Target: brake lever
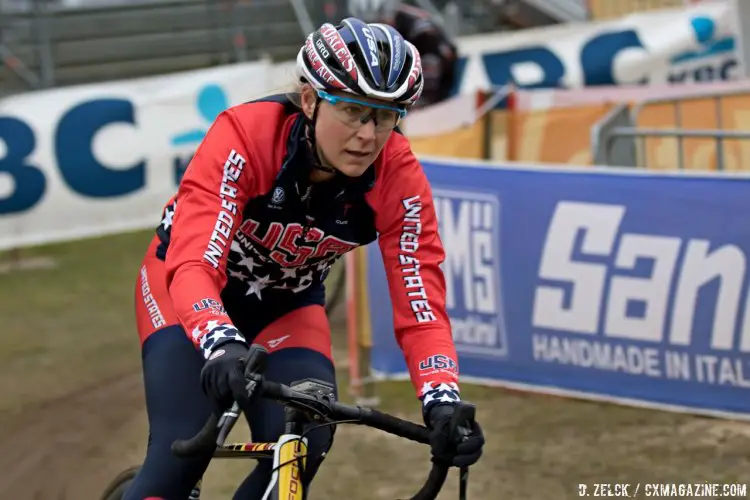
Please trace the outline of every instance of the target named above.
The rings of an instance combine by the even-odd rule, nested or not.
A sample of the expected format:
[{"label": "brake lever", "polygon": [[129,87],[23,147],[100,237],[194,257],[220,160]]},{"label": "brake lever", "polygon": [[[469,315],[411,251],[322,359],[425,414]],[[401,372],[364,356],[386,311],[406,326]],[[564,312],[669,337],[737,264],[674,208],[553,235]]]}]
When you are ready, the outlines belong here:
[{"label": "brake lever", "polygon": [[245,374],[246,378],[253,378],[252,375],[264,373],[267,367],[267,362],[268,352],[261,344],[253,344],[249,346],[247,357],[245,363]]},{"label": "brake lever", "polygon": [[[475,406],[468,403],[461,402],[451,417],[450,428],[456,432],[458,442],[463,441],[468,439],[471,433],[471,422],[473,422],[475,417]],[[469,470],[469,466],[462,466],[459,470],[459,500],[467,500]]]},{"label": "brake lever", "polygon": [[469,466],[464,466],[460,468],[459,485],[459,500],[467,500],[468,479],[469,473]]},{"label": "brake lever", "polygon": [[467,440],[471,433],[471,422],[473,422],[475,418],[475,406],[469,403],[462,402],[456,405],[456,409],[451,416],[451,420],[449,425],[452,432],[455,432],[459,441]]},{"label": "brake lever", "polygon": [[218,432],[216,442],[216,446],[219,447],[223,446],[230,432],[240,415],[241,411],[239,404],[235,401],[230,408],[223,413],[219,419],[217,424]]},{"label": "brake lever", "polygon": [[[244,373],[245,377],[245,388],[248,399],[252,397],[262,379],[261,374],[266,370],[268,352],[262,345],[256,344],[252,344],[249,348],[246,360]],[[238,402],[234,401],[231,407],[222,414],[219,419],[217,425],[218,432],[216,442],[217,447],[223,446],[230,432],[240,416],[242,411]]]}]

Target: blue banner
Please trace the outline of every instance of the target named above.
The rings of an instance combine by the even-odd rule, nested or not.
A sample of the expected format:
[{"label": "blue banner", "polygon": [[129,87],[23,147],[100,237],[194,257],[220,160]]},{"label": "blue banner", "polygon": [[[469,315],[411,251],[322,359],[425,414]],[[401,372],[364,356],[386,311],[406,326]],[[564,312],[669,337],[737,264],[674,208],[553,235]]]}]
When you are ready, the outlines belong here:
[{"label": "blue banner", "polygon": [[[447,286],[447,302],[462,376],[519,384],[541,390],[574,392],[607,399],[632,399],[648,404],[677,406],[699,412],[750,413],[750,295],[748,291],[748,256],[750,252],[750,177],[630,173],[617,170],[517,169],[424,161],[424,169],[432,185],[441,236],[447,255],[443,265]],[[376,244],[368,249],[369,292],[374,342],[372,368],[386,376],[406,373],[406,365],[394,338],[390,303],[381,257]]]},{"label": "blue banner", "polygon": [[[729,2],[702,2],[698,5],[645,12],[637,15],[588,23],[572,23],[518,31],[510,37],[500,32],[458,39],[459,57],[455,66],[457,92],[498,89],[510,84],[518,88],[580,88],[601,85],[648,85],[735,80],[742,78],[743,71],[733,19],[737,11]],[[665,38],[662,33],[671,33]]]}]

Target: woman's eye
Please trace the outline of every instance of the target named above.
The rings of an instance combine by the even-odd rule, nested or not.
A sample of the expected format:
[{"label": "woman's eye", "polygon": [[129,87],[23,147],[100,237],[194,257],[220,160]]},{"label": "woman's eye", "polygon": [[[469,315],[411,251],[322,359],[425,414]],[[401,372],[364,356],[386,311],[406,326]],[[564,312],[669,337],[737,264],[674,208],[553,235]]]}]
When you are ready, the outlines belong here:
[{"label": "woman's eye", "polygon": [[348,114],[358,116],[362,114],[362,108],[357,106],[347,106],[345,109]]},{"label": "woman's eye", "polygon": [[394,112],[389,110],[380,110],[377,116],[379,121],[390,122],[395,122],[398,117],[397,113]]}]

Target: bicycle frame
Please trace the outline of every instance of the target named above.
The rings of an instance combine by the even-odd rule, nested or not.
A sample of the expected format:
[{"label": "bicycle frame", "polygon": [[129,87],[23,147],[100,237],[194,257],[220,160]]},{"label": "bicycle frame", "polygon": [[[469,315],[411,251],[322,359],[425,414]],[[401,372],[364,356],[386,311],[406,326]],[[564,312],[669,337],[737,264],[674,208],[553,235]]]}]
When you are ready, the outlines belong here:
[{"label": "bicycle frame", "polygon": [[[171,443],[171,452],[177,456],[185,458],[212,451],[215,458],[248,458],[273,460],[272,474],[262,500],[305,500],[307,495],[304,485],[308,446],[305,436],[309,430],[327,425],[350,424],[361,425],[422,444],[430,444],[430,432],[427,427],[371,408],[350,405],[336,401],[333,387],[328,383],[310,377],[288,385],[264,379],[262,375],[264,368],[262,360],[267,353],[262,346],[252,345],[245,366],[246,392],[249,401],[254,395],[272,400],[284,405],[285,428],[278,441],[260,443],[246,442],[226,444],[226,439],[242,412],[237,402],[221,415],[215,412],[211,414],[201,430],[188,439],[177,439]],[[422,487],[410,500],[435,500],[444,485],[450,466],[433,460],[429,474]],[[464,440],[474,419],[475,409],[470,403],[461,402],[456,405],[448,430],[449,435]],[[120,500],[137,472],[137,468],[131,468],[119,474],[106,490],[102,498],[108,500]],[[459,500],[466,500],[468,468],[461,467]],[[190,496],[190,500],[198,500],[202,481],[198,480]],[[304,429],[308,423],[320,424],[312,429]]]},{"label": "bicycle frame", "polygon": [[301,500],[305,499],[304,485],[302,481],[302,473],[306,464],[307,442],[306,438],[291,434],[285,434],[280,437],[274,455],[272,476],[262,500],[275,500],[279,499],[290,500]]},{"label": "bicycle frame", "polygon": [[[305,435],[310,429],[304,429],[308,423],[318,423],[322,426],[346,423],[363,425],[423,444],[430,444],[430,433],[427,427],[370,408],[349,405],[336,401],[334,390],[330,383],[311,378],[307,378],[287,385],[264,379],[262,374],[265,369],[264,361],[267,351],[262,346],[251,345],[245,365],[246,399],[250,400],[254,396],[267,398],[283,404],[285,425],[283,433],[276,443],[238,443],[225,445],[225,440],[242,412],[237,401],[224,414],[212,413],[200,431],[189,439],[176,439],[172,444],[172,452],[179,457],[190,457],[204,450],[213,450],[216,457],[232,455],[256,458],[268,458],[272,451],[273,461],[272,475],[262,500],[305,500],[306,494],[304,486],[307,449],[308,443]],[[450,465],[433,461],[428,477],[422,487],[410,500],[435,500],[445,481]],[[457,405],[450,423],[449,434],[458,438],[465,436],[474,418],[475,410],[473,405],[463,402]],[[464,484],[469,472],[462,469],[461,479],[462,485],[461,499],[465,500]]]},{"label": "bicycle frame", "polygon": [[[286,407],[285,412],[285,431],[276,442],[257,443],[247,442],[227,443],[217,448],[213,454],[214,458],[236,458],[263,460],[272,460],[272,474],[262,500],[304,500],[306,496],[302,476],[307,462],[306,458],[308,443],[307,438],[302,435],[305,425],[310,421],[305,414],[293,408]],[[315,390],[325,387],[307,379],[301,383],[306,385],[306,390],[312,386]],[[195,499],[199,498],[201,482],[194,488]],[[300,387],[299,381],[295,387]]]},{"label": "bicycle frame", "polygon": [[[216,449],[213,458],[272,460],[273,473],[262,500],[304,500],[305,496],[303,484],[301,480],[301,473],[306,465],[307,439],[297,434],[282,434],[277,442],[265,443],[242,442],[226,444]],[[200,494],[201,481],[194,487],[192,499],[198,499]]]}]

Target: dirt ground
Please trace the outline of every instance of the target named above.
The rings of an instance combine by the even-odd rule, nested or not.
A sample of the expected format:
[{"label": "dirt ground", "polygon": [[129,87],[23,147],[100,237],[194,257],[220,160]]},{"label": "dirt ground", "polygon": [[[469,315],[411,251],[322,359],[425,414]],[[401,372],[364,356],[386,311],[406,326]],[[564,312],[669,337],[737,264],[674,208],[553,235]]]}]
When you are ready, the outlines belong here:
[{"label": "dirt ground", "polygon": [[[0,341],[0,498],[11,500],[96,500],[108,481],[122,469],[140,462],[145,445],[146,429],[137,342],[133,327],[132,306],[135,276],[149,233],[137,233],[24,252],[23,257],[51,257],[57,265],[54,269],[16,271],[0,276],[0,313],[3,334]],[[502,498],[547,500],[578,498],[578,485],[600,483],[750,483],[750,426],[741,423],[514,392],[500,389],[464,386],[464,397],[475,403],[487,438],[486,455],[471,471],[468,498],[493,500]],[[403,499],[414,493],[429,469],[427,448],[366,429],[340,425],[334,446],[312,487],[312,499]],[[230,498],[234,487],[253,463],[239,460],[213,462],[205,480],[204,499]],[[394,382],[378,385],[378,394],[385,400],[382,409],[419,421],[418,408],[408,383]],[[453,473],[439,499],[458,498],[457,477]],[[231,437],[240,438],[247,434],[240,429]]]}]

